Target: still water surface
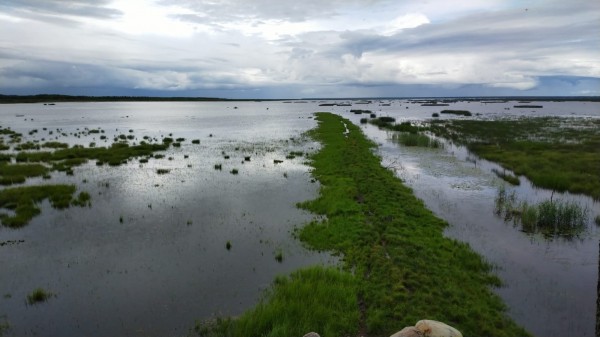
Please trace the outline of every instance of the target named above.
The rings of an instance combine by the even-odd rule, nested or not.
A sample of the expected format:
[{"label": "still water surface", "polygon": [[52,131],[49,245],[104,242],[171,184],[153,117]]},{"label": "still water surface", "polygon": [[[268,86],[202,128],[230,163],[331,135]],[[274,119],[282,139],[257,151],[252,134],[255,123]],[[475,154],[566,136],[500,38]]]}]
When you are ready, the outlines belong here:
[{"label": "still water surface", "polygon": [[[514,102],[501,103],[459,102],[447,107],[425,107],[399,99],[383,106],[378,102],[350,107],[319,107],[316,101],[305,103],[263,102],[66,103],[48,107],[41,104],[0,105],[0,125],[24,133],[28,139],[54,140],[87,146],[91,141],[103,146],[98,134],[86,136],[76,135],[85,128],[103,128],[110,144],[114,135],[133,133],[139,143],[144,135],[158,139],[168,136],[187,138],[180,148],[169,148],[165,158],[140,165],[136,160],[120,167],[97,167],[92,163],[76,168],[72,177],[54,172],[51,182],[77,184],[79,189],[92,194],[92,207],[54,210],[45,204],[42,214],[18,231],[0,226],[0,242],[24,239],[23,243],[0,246],[0,312],[11,325],[10,335],[112,336],[116,335],[149,336],[185,335],[196,319],[206,319],[215,314],[236,315],[253,306],[276,275],[307,265],[334,262],[330,256],[305,250],[289,233],[313,216],[295,208],[294,203],[316,197],[318,188],[302,158],[284,160],[287,152],[316,150],[318,146],[300,135],[315,126],[313,111],[334,111],[358,123],[360,116],[349,113],[349,109],[367,109],[402,120],[424,120],[443,109],[465,109],[482,114],[480,118],[532,115],[570,116],[600,118],[600,104],[587,102],[543,102],[544,109],[513,109]],[[490,171],[494,164],[483,161],[468,162],[466,150],[449,145],[439,150],[423,150],[401,147],[391,141],[387,132],[365,125],[364,132],[378,143],[384,166],[390,166],[436,214],[451,223],[446,235],[468,243],[494,265],[506,286],[497,290],[509,307],[509,314],[537,336],[564,335],[593,336],[598,258],[598,231],[592,225],[579,240],[548,240],[523,233],[493,215],[495,191],[501,183]],[[27,306],[26,295],[39,286],[57,294],[45,304]],[[525,179],[516,193],[534,201],[549,196],[548,191],[532,188]],[[586,198],[567,195],[589,205],[592,215],[600,213],[598,204]],[[170,168],[170,174],[156,175],[156,168]],[[273,256],[281,250],[285,259],[279,264]],[[222,172],[214,169],[216,163],[224,164]],[[43,181],[31,178],[27,184],[39,184]],[[238,176],[228,173],[233,168],[240,170]],[[200,139],[200,145],[191,144],[191,139]],[[273,159],[283,159],[284,163],[275,165]],[[31,129],[39,129],[37,134],[27,135]],[[231,251],[225,248],[227,240],[232,244]],[[252,161],[242,163],[249,154]]]}]

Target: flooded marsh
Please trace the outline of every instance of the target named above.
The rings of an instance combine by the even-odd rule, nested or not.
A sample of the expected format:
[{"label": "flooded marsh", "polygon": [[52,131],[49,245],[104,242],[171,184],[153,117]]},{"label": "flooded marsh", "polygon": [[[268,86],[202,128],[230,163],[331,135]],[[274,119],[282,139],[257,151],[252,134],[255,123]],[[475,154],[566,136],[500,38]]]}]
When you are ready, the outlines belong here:
[{"label": "flooded marsh", "polygon": [[[316,217],[294,205],[317,197],[319,184],[313,181],[305,157],[320,147],[302,134],[315,127],[314,111],[331,111],[349,119],[377,144],[383,166],[393,170],[436,215],[449,222],[446,235],[467,243],[493,265],[504,286],[495,290],[507,304],[509,316],[536,336],[576,334],[583,336],[594,336],[599,231],[594,222],[600,215],[600,206],[592,198],[534,187],[529,180],[519,175],[520,185],[508,185],[491,170],[509,174],[515,173],[477,156],[464,147],[429,134],[441,147],[406,147],[393,139],[397,133],[359,122],[365,115],[350,112],[352,101],[310,101],[302,105],[280,102],[227,102],[77,103],[0,105],[0,171],[3,165],[40,165],[46,169],[17,170],[24,175],[14,184],[0,187],[1,191],[23,186],[64,185],[76,187],[70,199],[80,199],[84,207],[55,208],[48,197],[33,204],[40,212],[19,229],[0,226],[0,264],[10,272],[0,274],[0,293],[10,295],[0,298],[0,332],[7,336],[48,335],[76,336],[147,335],[186,335],[196,320],[207,320],[219,315],[238,315],[254,307],[277,275],[288,274],[303,266],[333,263],[330,255],[307,250],[291,233]],[[410,100],[389,100],[361,105],[368,112],[403,125],[419,125],[437,112],[437,120],[496,119],[538,116],[600,120],[600,104],[592,102],[543,102],[543,109],[532,107],[513,109],[515,102],[495,103],[459,101],[442,106],[425,106]],[[496,215],[494,201],[501,185],[531,206],[553,198],[576,202],[589,211],[584,230],[573,238],[558,236],[550,238],[521,228]],[[153,147],[152,152],[136,152],[134,156],[100,157],[100,149],[127,142],[127,152],[138,147]],[[28,307],[27,296],[40,287],[52,293],[52,299]],[[474,116],[441,113],[443,109],[471,111]],[[79,151],[85,162],[68,157],[68,151]],[[577,133],[568,133],[565,143],[577,138]],[[2,212],[12,214],[11,209],[2,206]]]}]

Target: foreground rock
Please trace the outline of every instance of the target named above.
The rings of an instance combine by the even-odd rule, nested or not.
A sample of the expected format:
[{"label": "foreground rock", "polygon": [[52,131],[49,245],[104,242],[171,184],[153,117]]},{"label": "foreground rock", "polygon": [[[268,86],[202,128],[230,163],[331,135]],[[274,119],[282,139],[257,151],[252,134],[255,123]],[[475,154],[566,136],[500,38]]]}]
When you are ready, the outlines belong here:
[{"label": "foreground rock", "polygon": [[396,333],[389,337],[422,337],[423,335],[418,329],[412,326],[408,327],[405,327],[400,331]]},{"label": "foreground rock", "polygon": [[313,332],[310,332],[306,334],[302,337],[319,337],[321,336],[317,333]]},{"label": "foreground rock", "polygon": [[441,322],[432,320],[421,320],[416,323],[414,327],[406,327],[400,331],[390,336],[391,337],[462,337],[462,334],[458,330],[453,327]]}]

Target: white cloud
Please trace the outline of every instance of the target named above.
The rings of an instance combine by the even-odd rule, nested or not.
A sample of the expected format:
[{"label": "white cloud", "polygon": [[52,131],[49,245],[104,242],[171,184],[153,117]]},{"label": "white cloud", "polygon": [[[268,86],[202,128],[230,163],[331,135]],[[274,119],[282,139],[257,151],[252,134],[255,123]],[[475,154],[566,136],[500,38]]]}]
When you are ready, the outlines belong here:
[{"label": "white cloud", "polygon": [[0,3],[0,79],[4,88],[48,87],[111,86],[170,91],[216,88],[252,88],[270,86],[309,86],[330,92],[336,87],[356,86],[358,91],[371,92],[373,86],[402,84],[453,87],[470,84],[496,88],[527,90],[538,87],[542,76],[600,77],[600,4],[581,0],[565,3],[554,1],[537,2],[533,0],[514,4],[504,1],[477,0],[450,4],[446,1],[337,0],[325,2],[319,0],[293,1],[242,0],[202,1],[173,0],[169,1],[127,0],[95,2],[80,0],[69,6],[63,1],[53,0],[36,7],[33,0],[11,1]]}]

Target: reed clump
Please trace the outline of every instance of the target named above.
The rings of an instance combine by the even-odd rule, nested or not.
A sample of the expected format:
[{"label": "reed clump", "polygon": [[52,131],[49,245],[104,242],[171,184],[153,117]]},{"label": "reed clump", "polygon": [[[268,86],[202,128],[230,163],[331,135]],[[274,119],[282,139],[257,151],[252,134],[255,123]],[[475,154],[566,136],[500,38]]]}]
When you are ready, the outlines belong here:
[{"label": "reed clump", "polygon": [[534,204],[524,201],[518,200],[514,191],[509,193],[503,186],[498,191],[495,201],[495,210],[496,214],[503,217],[505,221],[511,221],[514,223],[520,223],[524,232],[531,233],[540,233],[547,237],[573,237],[585,230],[589,217],[589,213],[588,209],[573,201],[557,200],[550,199]]}]

